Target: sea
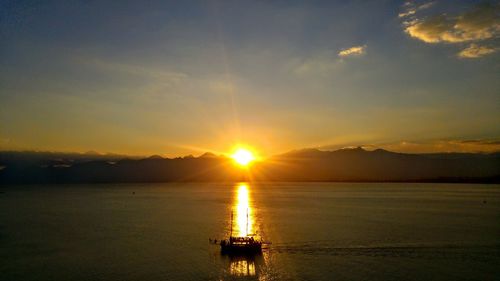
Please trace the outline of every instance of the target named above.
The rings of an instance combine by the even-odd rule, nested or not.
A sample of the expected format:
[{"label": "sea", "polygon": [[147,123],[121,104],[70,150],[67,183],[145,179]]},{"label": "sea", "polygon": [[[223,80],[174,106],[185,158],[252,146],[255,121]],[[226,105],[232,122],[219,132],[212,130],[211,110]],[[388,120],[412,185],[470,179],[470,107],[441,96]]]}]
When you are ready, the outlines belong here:
[{"label": "sea", "polygon": [[[426,280],[500,280],[500,185],[412,183],[289,183],[283,182],[263,183],[242,182],[238,183],[157,183],[0,186],[0,281],[42,280],[142,280]],[[243,256],[221,254],[218,242],[230,236],[251,236],[266,243],[262,254]]]}]

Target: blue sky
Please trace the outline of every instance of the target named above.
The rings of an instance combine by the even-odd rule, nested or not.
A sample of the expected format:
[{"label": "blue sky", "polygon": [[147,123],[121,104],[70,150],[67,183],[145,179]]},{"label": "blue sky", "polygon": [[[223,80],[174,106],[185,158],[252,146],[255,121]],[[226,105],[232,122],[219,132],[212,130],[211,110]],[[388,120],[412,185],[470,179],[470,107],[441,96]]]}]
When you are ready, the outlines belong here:
[{"label": "blue sky", "polygon": [[160,154],[172,156],[211,151],[223,153],[239,142],[250,145],[265,155],[306,147],[334,148],[357,145],[412,152],[441,151],[490,151],[499,149],[500,125],[500,39],[499,2],[461,1],[113,1],[0,1],[0,149],[13,150],[99,151],[133,154]]}]

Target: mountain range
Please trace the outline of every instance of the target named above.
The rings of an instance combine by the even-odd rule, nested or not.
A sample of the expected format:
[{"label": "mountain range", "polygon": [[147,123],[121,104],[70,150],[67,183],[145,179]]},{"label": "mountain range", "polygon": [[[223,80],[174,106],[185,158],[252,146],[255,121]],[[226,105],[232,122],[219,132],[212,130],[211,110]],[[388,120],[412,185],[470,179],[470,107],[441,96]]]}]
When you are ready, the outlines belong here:
[{"label": "mountain range", "polygon": [[329,151],[310,149],[297,150],[273,156],[263,161],[253,163],[249,168],[243,168],[236,166],[231,158],[216,155],[208,152],[198,157],[190,156],[174,158],[166,158],[156,155],[144,158],[112,154],[85,153],[21,152],[0,152],[0,184],[84,183],[104,183],[196,181],[333,181],[362,182],[469,182],[500,183],[500,153],[446,153],[414,154],[398,153],[380,149],[368,151],[359,147]]}]

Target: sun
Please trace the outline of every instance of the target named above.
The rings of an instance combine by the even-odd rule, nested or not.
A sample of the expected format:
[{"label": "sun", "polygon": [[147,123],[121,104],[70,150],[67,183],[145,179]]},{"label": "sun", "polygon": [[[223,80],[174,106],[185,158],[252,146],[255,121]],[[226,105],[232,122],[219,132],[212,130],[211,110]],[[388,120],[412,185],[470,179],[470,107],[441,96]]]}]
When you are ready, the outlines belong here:
[{"label": "sun", "polygon": [[255,158],[252,152],[247,149],[243,148],[240,148],[236,150],[231,156],[236,163],[242,166],[248,166]]}]

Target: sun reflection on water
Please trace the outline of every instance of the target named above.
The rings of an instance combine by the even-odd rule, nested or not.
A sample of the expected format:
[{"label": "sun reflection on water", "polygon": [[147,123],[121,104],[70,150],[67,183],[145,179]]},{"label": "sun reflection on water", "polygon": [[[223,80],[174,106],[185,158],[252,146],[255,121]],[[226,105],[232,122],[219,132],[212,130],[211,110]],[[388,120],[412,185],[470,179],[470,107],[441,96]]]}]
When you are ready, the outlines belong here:
[{"label": "sun reflection on water", "polygon": [[251,260],[247,259],[238,259],[240,260],[235,260],[231,261],[230,266],[230,274],[234,276],[255,276],[256,274],[255,262]]},{"label": "sun reflection on water", "polygon": [[[256,236],[260,230],[255,220],[255,207],[252,198],[251,186],[247,183],[239,183],[234,186],[234,193],[232,208],[232,216],[231,235],[240,237],[249,236]],[[258,254],[252,255],[236,254],[226,256],[227,266],[224,271],[223,276],[220,280],[268,280],[262,276],[262,267],[266,267],[266,255]]]},{"label": "sun reflection on water", "polygon": [[235,215],[236,227],[233,232],[239,236],[247,236],[253,234],[254,221],[251,203],[250,196],[250,192],[248,184],[244,183],[241,183],[237,185],[235,205],[232,208],[236,210]]}]

